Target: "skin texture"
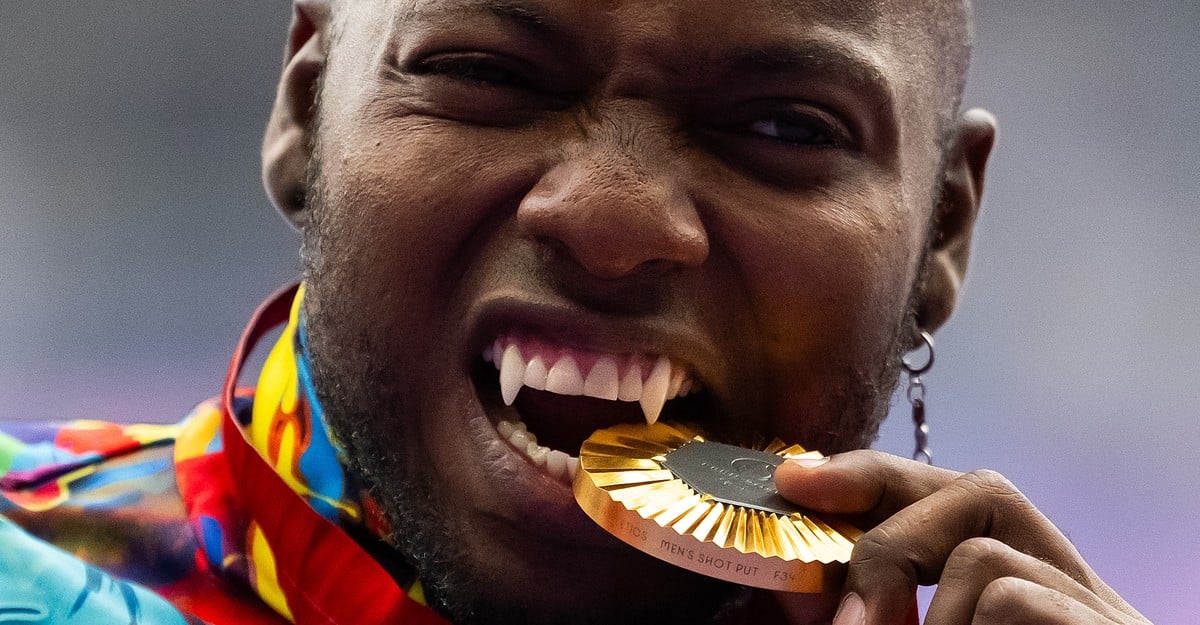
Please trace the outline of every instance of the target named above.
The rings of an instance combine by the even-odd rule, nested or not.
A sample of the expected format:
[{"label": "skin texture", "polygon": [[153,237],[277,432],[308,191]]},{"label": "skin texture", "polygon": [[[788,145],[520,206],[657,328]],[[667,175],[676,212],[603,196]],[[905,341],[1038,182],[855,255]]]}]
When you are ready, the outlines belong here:
[{"label": "skin texture", "polygon": [[[918,326],[934,331],[951,313],[965,268],[995,122],[983,112],[956,113],[965,56],[959,5],[937,1],[861,3],[806,1],[684,2],[578,1],[454,2],[298,2],[278,97],[264,145],[264,179],[275,203],[304,231],[307,323],[315,378],[331,429],[393,522],[398,574],[418,574],[435,605],[462,623],[734,622],[755,613],[757,621],[828,622],[843,592],[835,583],[823,597],[757,595],[663,565],[618,543],[582,516],[565,487],[535,470],[496,435],[493,424],[505,414],[479,372],[479,352],[501,332],[521,330],[581,349],[669,354],[705,384],[708,404],[694,416],[728,437],[775,436],[834,454],[869,446],[887,406],[901,352],[914,344]],[[972,610],[1065,595],[1096,614],[1135,614],[1102,587],[1047,521],[1013,543],[991,523],[959,524],[956,509],[992,520],[988,511],[1011,502],[1011,492],[892,458],[853,451],[820,468],[788,467],[777,476],[784,493],[803,505],[860,516],[875,529],[851,566],[844,591],[865,600],[867,622],[881,623],[905,613],[915,582],[932,582],[945,567],[964,581],[939,592],[940,623],[968,623]],[[568,415],[583,413],[614,421],[625,415],[585,400],[517,404],[523,418],[557,423],[559,439],[577,444],[584,434]],[[959,551],[977,535],[1004,544],[988,574],[1002,580],[1016,576],[1059,594],[1013,592],[1016,582],[979,586],[976,563]],[[933,536],[905,515],[936,519]]]}]

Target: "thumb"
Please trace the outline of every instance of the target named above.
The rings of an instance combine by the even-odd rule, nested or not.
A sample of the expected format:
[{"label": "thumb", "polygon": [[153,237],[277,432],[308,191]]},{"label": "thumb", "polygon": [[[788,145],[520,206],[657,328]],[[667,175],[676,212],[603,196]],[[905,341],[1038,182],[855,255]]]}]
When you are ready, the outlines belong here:
[{"label": "thumb", "polygon": [[785,461],[775,470],[776,487],[782,496],[795,504],[814,511],[858,517],[877,523],[916,501],[928,496],[958,477],[959,473],[872,450],[858,450],[821,458],[801,458]]}]

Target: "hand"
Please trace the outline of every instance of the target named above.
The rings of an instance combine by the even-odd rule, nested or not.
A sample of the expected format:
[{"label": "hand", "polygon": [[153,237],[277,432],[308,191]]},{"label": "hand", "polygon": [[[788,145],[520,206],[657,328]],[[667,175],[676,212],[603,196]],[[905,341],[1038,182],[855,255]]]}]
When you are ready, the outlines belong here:
[{"label": "hand", "polygon": [[890,625],[900,623],[912,608],[916,586],[939,584],[925,619],[926,625],[1121,625],[1150,623],[1098,578],[1065,536],[1004,477],[990,470],[962,474],[873,451],[853,451],[817,461],[789,461],[777,468],[776,483],[782,495],[807,509],[857,518],[868,531],[857,543],[848,569],[842,602],[833,625]]}]

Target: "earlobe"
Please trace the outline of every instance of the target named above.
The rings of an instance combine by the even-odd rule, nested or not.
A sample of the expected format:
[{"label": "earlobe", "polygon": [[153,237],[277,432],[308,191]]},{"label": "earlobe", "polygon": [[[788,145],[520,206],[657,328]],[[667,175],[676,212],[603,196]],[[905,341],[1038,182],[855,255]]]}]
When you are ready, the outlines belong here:
[{"label": "earlobe", "polygon": [[974,227],[982,199],[986,168],[996,137],[996,120],[991,114],[980,109],[967,111],[959,120],[957,132],[947,154],[940,201],[935,218],[925,270],[916,312],[918,327],[931,332],[945,323],[953,311],[966,273]]},{"label": "earlobe", "polygon": [[314,114],[317,87],[326,59],[326,28],[328,21],[328,8],[325,2],[298,0],[295,4],[283,69],[275,100],[262,145],[262,175],[265,188],[273,204],[295,227],[302,227],[306,217],[307,172],[311,155],[310,126]]}]

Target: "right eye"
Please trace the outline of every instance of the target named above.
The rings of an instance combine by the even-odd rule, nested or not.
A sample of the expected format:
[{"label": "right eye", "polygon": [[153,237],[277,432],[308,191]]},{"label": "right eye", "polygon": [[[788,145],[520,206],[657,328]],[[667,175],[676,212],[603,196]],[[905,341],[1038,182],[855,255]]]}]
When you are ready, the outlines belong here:
[{"label": "right eye", "polygon": [[500,52],[474,49],[444,49],[405,62],[401,61],[396,68],[400,76],[407,75],[409,79],[402,81],[413,94],[418,94],[419,110],[428,115],[476,125],[498,127],[515,127],[524,125],[564,108],[572,102],[572,96],[562,88],[563,82],[546,63]]}]

